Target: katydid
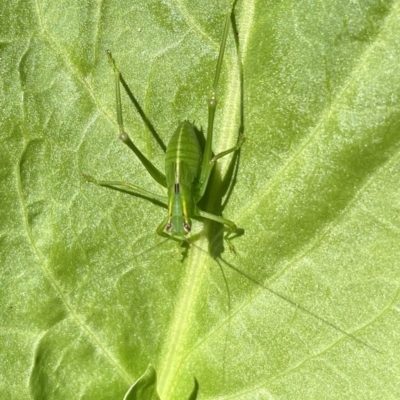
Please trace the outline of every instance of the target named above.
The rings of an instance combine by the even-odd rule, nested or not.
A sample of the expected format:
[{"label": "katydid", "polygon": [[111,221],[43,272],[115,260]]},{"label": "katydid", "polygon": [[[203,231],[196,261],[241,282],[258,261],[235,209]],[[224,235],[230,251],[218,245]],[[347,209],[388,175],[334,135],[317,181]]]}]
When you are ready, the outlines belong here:
[{"label": "katydid", "polygon": [[211,94],[208,101],[208,122],[206,140],[203,156],[197,136],[195,127],[191,122],[185,121],[180,123],[172,136],[166,149],[165,160],[165,174],[158,170],[149,159],[144,156],[133,143],[126,132],[123,124],[121,93],[120,86],[123,79],[110,52],[106,52],[115,74],[117,117],[120,139],[131,148],[155,181],[167,189],[168,198],[150,192],[136,185],[123,182],[97,180],[87,175],[87,179],[99,185],[128,191],[161,203],[169,209],[167,215],[157,228],[156,232],[160,235],[182,242],[187,241],[186,236],[191,230],[192,218],[202,218],[218,222],[226,226],[226,232],[224,237],[232,251],[234,249],[229,237],[238,229],[234,222],[221,216],[209,213],[200,209],[197,203],[201,200],[206,190],[212,170],[217,160],[240,149],[245,139],[240,133],[235,146],[213,156],[212,147],[214,120],[217,104],[217,91],[228,34],[232,10],[227,13]]}]

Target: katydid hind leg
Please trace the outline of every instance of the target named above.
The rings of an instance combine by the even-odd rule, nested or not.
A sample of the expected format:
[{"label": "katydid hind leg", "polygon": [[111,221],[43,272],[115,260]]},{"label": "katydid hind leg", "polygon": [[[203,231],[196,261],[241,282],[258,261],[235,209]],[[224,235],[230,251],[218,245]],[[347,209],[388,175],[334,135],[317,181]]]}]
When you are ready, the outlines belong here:
[{"label": "katydid hind leg", "polygon": [[230,16],[233,11],[232,9],[226,14],[223,36],[220,47],[217,64],[213,85],[210,97],[208,101],[208,119],[206,141],[206,145],[204,151],[200,179],[199,178],[200,188],[198,198],[201,198],[205,191],[211,171],[208,167],[210,161],[212,157],[212,151],[213,131],[214,121],[217,104],[217,92],[218,84],[222,67],[222,63],[225,51],[226,44],[230,26]]},{"label": "katydid hind leg", "polygon": [[[199,185],[196,198],[201,199],[205,193],[212,170],[217,160],[227,155],[240,149],[245,139],[242,133],[243,129],[240,129],[238,139],[236,145],[231,148],[213,156],[212,152],[213,132],[215,115],[218,101],[217,94],[218,85],[221,72],[223,59],[228,35],[231,24],[235,24],[235,19],[232,18],[234,9],[236,2],[234,2],[232,9],[226,14],[223,36],[220,47],[216,70],[212,89],[210,97],[208,101],[208,116],[207,135],[202,164],[201,175],[199,181]],[[232,26],[233,33],[237,34],[236,26]]]},{"label": "katydid hind leg", "polygon": [[[208,120],[207,139],[203,159],[201,175],[196,193],[196,198],[201,199],[205,194],[213,168],[217,160],[229,154],[234,153],[239,150],[244,142],[245,138],[243,134],[243,107],[242,100],[243,82],[240,78],[241,104],[241,113],[239,135],[236,145],[231,148],[217,154],[213,156],[212,151],[213,130],[217,101],[216,93],[221,72],[222,64],[224,54],[228,35],[230,27],[232,28],[235,40],[240,76],[242,75],[242,71],[237,32],[236,21],[234,15],[234,10],[236,1],[234,1],[231,9],[226,16],[224,29],[212,90],[208,105]],[[235,236],[242,234],[243,230],[238,231],[236,224],[232,221],[220,216],[222,212],[221,207],[215,207],[217,203],[221,204],[215,197],[217,193],[213,190],[212,197],[214,198],[210,205],[213,209],[211,213],[203,211],[197,210],[202,217],[226,226],[226,230],[224,237],[231,251],[234,251],[234,247],[231,241],[233,233]],[[216,257],[220,252],[212,244],[214,237],[210,242],[209,250]],[[213,179],[213,184],[217,180],[219,175],[215,175]],[[233,156],[232,160],[235,165],[237,158]]]},{"label": "katydid hind leg", "polygon": [[[164,187],[166,187],[166,178],[164,174],[156,168],[152,162],[146,157],[142,153],[131,140],[125,130],[123,120],[122,105],[120,85],[122,84],[131,99],[135,99],[124,81],[120,72],[116,66],[115,60],[112,58],[111,52],[107,51],[106,53],[108,57],[109,61],[113,68],[115,77],[116,98],[117,112],[117,119],[119,127],[119,137],[135,154],[149,173],[158,183]],[[147,118],[143,121],[146,123]],[[139,112],[142,117],[143,120],[143,115]]]}]

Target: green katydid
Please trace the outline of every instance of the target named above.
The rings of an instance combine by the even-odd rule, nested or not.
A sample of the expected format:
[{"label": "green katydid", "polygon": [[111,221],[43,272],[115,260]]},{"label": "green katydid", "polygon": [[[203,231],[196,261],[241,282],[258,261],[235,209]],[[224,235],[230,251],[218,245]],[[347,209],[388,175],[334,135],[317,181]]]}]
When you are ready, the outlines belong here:
[{"label": "green katydid", "polygon": [[209,213],[200,209],[197,204],[202,198],[206,190],[212,170],[217,160],[240,149],[244,141],[244,136],[240,134],[235,146],[213,156],[212,147],[214,120],[217,104],[217,90],[230,24],[232,9],[227,14],[211,93],[208,103],[208,122],[206,140],[203,156],[197,136],[195,127],[192,123],[187,121],[181,122],[170,140],[166,150],[165,159],[165,174],[158,170],[150,160],[145,157],[131,141],[124,128],[120,86],[123,79],[110,52],[106,52],[114,71],[116,88],[117,117],[119,128],[119,138],[131,148],[155,181],[167,189],[168,197],[161,196],[150,192],[136,185],[123,182],[98,180],[86,175],[87,179],[99,185],[128,191],[136,195],[145,197],[163,204],[168,210],[168,214],[155,230],[159,235],[174,239],[180,242],[187,241],[186,236],[191,230],[192,218],[202,218],[218,222],[227,227],[224,237],[232,251],[234,249],[229,237],[238,229],[234,222],[221,216]]}]

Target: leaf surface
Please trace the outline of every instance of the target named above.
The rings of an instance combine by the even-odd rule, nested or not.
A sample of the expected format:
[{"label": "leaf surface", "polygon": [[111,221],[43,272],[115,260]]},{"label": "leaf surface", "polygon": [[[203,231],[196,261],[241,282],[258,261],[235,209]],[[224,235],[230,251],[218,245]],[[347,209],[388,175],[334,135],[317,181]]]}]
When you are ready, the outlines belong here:
[{"label": "leaf surface", "polygon": [[[217,261],[209,253],[224,246],[220,235],[211,230],[193,245],[182,262],[179,247],[172,241],[164,242],[154,233],[166,211],[150,202],[89,183],[81,178],[85,172],[99,179],[130,182],[161,195],[166,193],[151,178],[130,150],[118,140],[113,75],[104,51],[110,49],[128,84],[165,144],[179,122],[186,119],[207,128],[207,100],[212,84],[228,1],[118,1],[9,2],[1,4],[1,130],[1,207],[0,211],[1,267],[0,311],[3,329],[1,337],[0,390],[4,398],[67,399],[121,399],[152,363],[154,370],[147,372],[161,399],[184,399],[192,395],[195,377],[201,398],[348,399],[400,398],[400,346],[399,297],[400,269],[400,2],[395,0],[372,0],[367,2],[319,1],[239,1],[235,12],[243,67],[243,103],[234,40],[230,31],[222,72],[213,146],[215,154],[232,146],[236,142],[242,110],[246,141],[240,152],[238,172],[226,205],[222,213],[245,231],[234,241],[236,255],[224,250]],[[126,95],[122,101],[127,132],[144,154],[162,170],[163,155]],[[219,179],[229,173],[229,158],[222,159],[212,183],[210,198],[222,191]]]}]

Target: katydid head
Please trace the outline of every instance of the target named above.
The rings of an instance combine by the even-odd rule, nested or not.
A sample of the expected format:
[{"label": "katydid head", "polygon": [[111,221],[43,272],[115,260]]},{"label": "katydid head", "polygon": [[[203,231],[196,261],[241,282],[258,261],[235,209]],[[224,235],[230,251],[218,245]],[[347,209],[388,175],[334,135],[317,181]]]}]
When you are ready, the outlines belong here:
[{"label": "katydid head", "polygon": [[172,208],[172,212],[169,217],[166,227],[166,231],[173,236],[182,237],[186,236],[191,230],[191,220],[186,216],[184,211],[184,207],[182,207],[182,198],[178,195],[174,195],[172,201],[173,206]]},{"label": "katydid head", "polygon": [[184,216],[172,216],[166,226],[166,231],[172,235],[172,236],[176,236],[181,237],[186,236],[191,230],[191,222],[189,219],[185,219]]}]

